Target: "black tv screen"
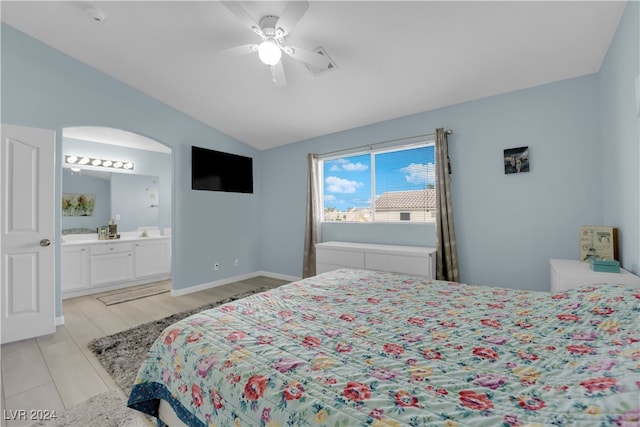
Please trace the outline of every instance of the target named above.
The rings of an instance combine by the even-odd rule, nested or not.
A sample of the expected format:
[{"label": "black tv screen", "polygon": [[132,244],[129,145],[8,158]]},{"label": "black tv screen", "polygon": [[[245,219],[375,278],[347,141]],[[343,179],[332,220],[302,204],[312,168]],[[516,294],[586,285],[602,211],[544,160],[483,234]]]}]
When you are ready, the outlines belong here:
[{"label": "black tv screen", "polygon": [[221,152],[200,147],[192,146],[192,189],[197,190],[218,191],[244,193],[253,193],[253,177],[252,158],[239,155]]}]

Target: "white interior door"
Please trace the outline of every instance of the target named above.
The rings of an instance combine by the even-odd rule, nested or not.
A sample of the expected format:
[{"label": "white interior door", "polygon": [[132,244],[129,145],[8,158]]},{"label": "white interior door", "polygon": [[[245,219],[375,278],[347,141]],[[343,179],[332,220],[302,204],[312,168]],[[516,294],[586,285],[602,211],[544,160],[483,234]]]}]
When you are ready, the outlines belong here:
[{"label": "white interior door", "polygon": [[0,218],[1,236],[1,258],[0,269],[1,291],[1,329],[0,342],[5,343],[55,332],[55,288],[54,267],[55,251],[53,242],[54,230],[54,199],[55,131],[2,124],[1,130],[0,170],[1,204]]}]

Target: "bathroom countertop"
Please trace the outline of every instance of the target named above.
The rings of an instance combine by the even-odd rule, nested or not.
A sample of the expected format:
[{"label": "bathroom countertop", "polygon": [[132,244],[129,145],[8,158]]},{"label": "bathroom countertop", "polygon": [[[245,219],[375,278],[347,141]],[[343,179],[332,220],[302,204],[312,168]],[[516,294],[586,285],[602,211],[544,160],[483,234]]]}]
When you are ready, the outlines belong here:
[{"label": "bathroom countertop", "polygon": [[95,237],[90,237],[91,235],[73,235],[75,237],[69,238],[71,235],[66,235],[62,237],[62,246],[97,244],[102,244],[118,242],[127,242],[151,240],[164,239],[170,240],[171,236],[157,235],[150,235],[147,237],[141,237],[136,234],[129,236],[123,236],[119,239],[99,240],[96,233]]}]

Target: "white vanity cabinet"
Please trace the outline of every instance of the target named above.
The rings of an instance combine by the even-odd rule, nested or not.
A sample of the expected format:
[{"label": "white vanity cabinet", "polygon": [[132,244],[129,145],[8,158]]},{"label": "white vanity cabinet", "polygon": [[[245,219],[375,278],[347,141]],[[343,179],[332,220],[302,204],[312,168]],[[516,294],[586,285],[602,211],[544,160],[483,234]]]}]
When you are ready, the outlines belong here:
[{"label": "white vanity cabinet", "polygon": [[165,239],[154,239],[145,241],[141,240],[134,243],[135,264],[135,278],[139,278],[170,273],[170,249],[169,240]]},{"label": "white vanity cabinet", "polygon": [[61,268],[62,292],[66,291],[84,288],[89,286],[89,246],[83,245],[73,245],[71,246],[62,246],[61,253],[62,253]]},{"label": "white vanity cabinet", "polygon": [[171,239],[167,235],[143,238],[128,238],[120,240],[89,240],[75,241],[71,240],[63,243],[61,251],[62,283],[62,298],[68,298],[164,280],[170,279],[170,251]]},{"label": "white vanity cabinet", "polygon": [[133,263],[132,244],[123,242],[111,242],[100,245],[92,245],[90,254],[90,273],[91,279],[90,284],[93,286],[125,281],[133,279]]}]

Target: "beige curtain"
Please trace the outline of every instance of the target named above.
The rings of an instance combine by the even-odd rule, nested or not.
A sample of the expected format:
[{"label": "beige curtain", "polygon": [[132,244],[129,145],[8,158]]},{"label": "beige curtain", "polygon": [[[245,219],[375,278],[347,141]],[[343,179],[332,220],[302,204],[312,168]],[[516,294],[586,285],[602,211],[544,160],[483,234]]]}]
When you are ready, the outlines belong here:
[{"label": "beige curtain", "polygon": [[448,153],[447,135],[443,127],[436,129],[435,147],[436,155],[436,246],[437,250],[436,255],[436,279],[459,282],[460,281],[456,243],[452,207],[450,178],[451,170]]},{"label": "beige curtain", "polygon": [[316,275],[316,255],[315,244],[320,240],[320,230],[321,204],[319,199],[320,195],[320,184],[318,181],[318,156],[315,154],[308,154],[307,200],[304,249],[303,262],[303,278]]}]

